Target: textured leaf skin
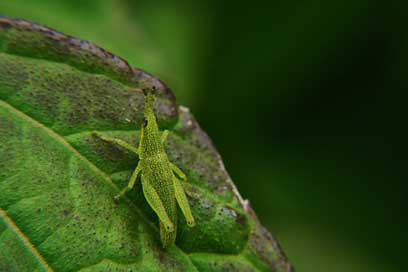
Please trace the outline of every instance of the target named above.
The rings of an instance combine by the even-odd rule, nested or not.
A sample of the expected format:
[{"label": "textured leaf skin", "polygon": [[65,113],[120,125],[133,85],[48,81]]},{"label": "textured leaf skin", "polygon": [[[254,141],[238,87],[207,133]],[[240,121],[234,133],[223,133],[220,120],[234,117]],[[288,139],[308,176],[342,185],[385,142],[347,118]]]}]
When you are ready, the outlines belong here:
[{"label": "textured leaf skin", "polygon": [[[248,202],[242,199],[225,170],[220,157],[209,139],[186,108],[177,105],[171,90],[163,83],[140,69],[132,68],[123,60],[94,45],[27,21],[1,17],[0,23],[0,271],[27,271],[52,269],[58,271],[293,271],[274,238],[258,221]],[[138,162],[138,158],[91,135],[93,130],[128,141],[136,146],[143,113],[143,88],[153,86],[159,90],[159,98],[156,102],[155,109],[160,129],[170,129],[166,149],[170,160],[186,173],[188,180],[184,185],[197,225],[193,228],[187,227],[184,217],[179,215],[178,230],[176,245],[164,250],[161,246],[157,225],[159,221],[147,204],[139,185],[117,204],[112,199],[127,182],[132,171]]]}]

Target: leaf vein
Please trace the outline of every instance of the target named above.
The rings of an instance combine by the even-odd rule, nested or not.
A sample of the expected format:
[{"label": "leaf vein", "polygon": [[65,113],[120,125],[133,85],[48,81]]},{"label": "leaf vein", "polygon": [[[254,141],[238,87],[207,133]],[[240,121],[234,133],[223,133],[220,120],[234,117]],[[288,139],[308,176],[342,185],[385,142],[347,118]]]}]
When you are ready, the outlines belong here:
[{"label": "leaf vein", "polygon": [[24,234],[14,222],[7,214],[4,210],[0,208],[0,217],[8,229],[10,229],[19,239],[25,247],[25,248],[29,250],[32,255],[44,271],[49,271],[49,272],[53,271],[41,254],[31,242],[29,238]]}]

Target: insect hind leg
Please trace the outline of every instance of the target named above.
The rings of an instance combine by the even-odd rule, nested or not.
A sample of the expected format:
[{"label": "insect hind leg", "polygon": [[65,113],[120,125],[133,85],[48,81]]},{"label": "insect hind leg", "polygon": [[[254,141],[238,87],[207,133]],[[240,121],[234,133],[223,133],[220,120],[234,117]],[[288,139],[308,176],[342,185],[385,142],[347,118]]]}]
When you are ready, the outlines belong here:
[{"label": "insect hind leg", "polygon": [[173,182],[175,190],[175,196],[181,210],[183,214],[186,219],[188,225],[191,227],[195,226],[195,220],[192,214],[188,201],[181,183],[175,176],[173,178]]},{"label": "insect hind leg", "polygon": [[143,192],[146,199],[149,204],[159,218],[160,222],[165,226],[167,232],[174,232],[174,226],[170,219],[162,202],[159,195],[147,180],[142,178],[142,182]]}]

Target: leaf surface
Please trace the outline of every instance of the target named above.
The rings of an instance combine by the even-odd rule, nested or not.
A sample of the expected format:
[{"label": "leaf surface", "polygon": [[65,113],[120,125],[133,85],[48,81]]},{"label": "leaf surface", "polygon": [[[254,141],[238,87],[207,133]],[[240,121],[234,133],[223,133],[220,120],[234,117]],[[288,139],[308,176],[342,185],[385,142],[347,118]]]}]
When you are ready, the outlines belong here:
[{"label": "leaf surface", "polygon": [[[222,161],[207,135],[201,129],[187,108],[177,105],[171,90],[162,82],[140,69],[130,67],[126,61],[92,44],[30,22],[3,17],[0,21],[0,271],[31,271],[35,270],[80,271],[291,271],[291,267],[273,237],[258,221],[248,202],[242,199],[224,168]],[[183,216],[179,216],[176,245],[164,250],[161,246],[157,226],[159,221],[143,197],[140,184],[118,203],[112,199],[127,182],[138,161],[138,157],[92,136],[93,131],[123,139],[137,146],[139,130],[143,115],[143,87],[154,87],[159,91],[155,106],[160,129],[170,129],[166,147],[169,158],[187,174],[189,180],[183,184],[197,224],[194,228],[187,227]]]}]

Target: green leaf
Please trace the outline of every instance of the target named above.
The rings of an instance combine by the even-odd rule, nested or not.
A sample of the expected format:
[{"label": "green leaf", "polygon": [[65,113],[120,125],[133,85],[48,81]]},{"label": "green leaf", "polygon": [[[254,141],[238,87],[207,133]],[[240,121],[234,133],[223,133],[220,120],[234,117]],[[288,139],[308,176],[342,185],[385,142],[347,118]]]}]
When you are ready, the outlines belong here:
[{"label": "green leaf", "polygon": [[[224,168],[222,161],[207,135],[201,129],[187,108],[177,105],[171,91],[160,81],[139,69],[132,68],[123,60],[94,45],[30,22],[1,17],[0,25],[0,271],[31,271],[35,270],[78,271],[292,271],[290,266],[274,238],[258,221],[248,202],[242,199]],[[179,216],[179,226],[176,245],[166,249],[161,247],[158,231],[158,219],[145,201],[139,184],[118,204],[112,199],[127,182],[138,158],[91,135],[93,130],[138,144],[138,132],[142,119],[143,97],[142,88],[156,86],[159,93],[155,107],[160,128],[171,130],[166,146],[168,157],[188,175],[188,181],[184,185],[197,225],[193,228],[187,227],[183,216]]]}]

